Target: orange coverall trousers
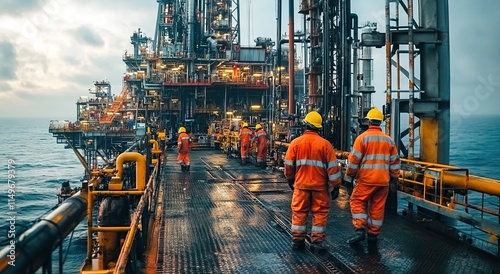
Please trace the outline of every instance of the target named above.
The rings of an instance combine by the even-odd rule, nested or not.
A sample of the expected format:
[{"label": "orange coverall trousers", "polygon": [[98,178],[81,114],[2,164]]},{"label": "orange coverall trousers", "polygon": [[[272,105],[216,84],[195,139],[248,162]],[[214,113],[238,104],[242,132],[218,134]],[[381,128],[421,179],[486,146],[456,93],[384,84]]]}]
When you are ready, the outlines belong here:
[{"label": "orange coverall trousers", "polygon": [[327,188],[322,191],[306,190],[294,188],[291,206],[292,210],[292,241],[301,241],[305,239],[306,235],[306,226],[309,212],[313,213],[312,214],[311,242],[315,243],[319,243],[324,241],[326,237],[325,232],[330,206],[330,195]]},{"label": "orange coverall trousers", "polygon": [[190,165],[190,160],[189,153],[187,152],[182,152],[184,153],[179,153],[177,158],[180,165],[181,164],[186,165]]},{"label": "orange coverall trousers", "polygon": [[249,156],[248,157],[250,146],[250,142],[241,142],[240,155],[241,153],[241,162],[244,164],[246,164],[248,160]]},{"label": "orange coverall trousers", "polygon": [[385,205],[389,190],[389,186],[376,186],[361,184],[356,185],[350,198],[350,204],[352,216],[352,223],[356,230],[357,229],[365,228],[369,234],[379,235],[383,222],[385,209]]}]

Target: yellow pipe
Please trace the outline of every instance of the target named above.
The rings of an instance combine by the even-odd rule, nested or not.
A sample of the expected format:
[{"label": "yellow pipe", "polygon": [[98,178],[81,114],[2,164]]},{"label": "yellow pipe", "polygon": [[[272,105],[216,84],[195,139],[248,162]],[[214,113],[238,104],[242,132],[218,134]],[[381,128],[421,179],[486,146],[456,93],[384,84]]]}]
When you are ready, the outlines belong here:
[{"label": "yellow pipe", "polygon": [[456,186],[470,189],[491,195],[500,196],[500,181],[488,178],[481,177],[477,176],[469,175],[469,180],[467,184],[465,175],[451,173],[449,172],[443,172],[443,182]]},{"label": "yellow pipe", "polygon": [[116,172],[116,176],[111,179],[119,179],[121,182],[124,167],[122,166],[126,162],[136,162],[136,188],[139,190],[143,190],[144,188],[146,176],[146,161],[145,157],[141,154],[137,152],[124,152],[117,157],[116,164],[117,174]]},{"label": "yellow pipe", "polygon": [[438,161],[439,132],[439,124],[437,119],[433,117],[420,117],[420,142],[421,142],[420,146],[421,160],[428,162],[434,163]]},{"label": "yellow pipe", "polygon": [[153,144],[152,153],[161,153],[160,147],[159,144],[156,140],[152,139],[148,141],[152,144]]},{"label": "yellow pipe", "polygon": [[98,181],[95,177],[90,180],[90,181],[87,188],[87,202],[88,200],[87,207],[87,239],[87,260],[91,260],[92,256],[93,247],[92,244],[93,234],[91,230],[91,229],[93,225],[92,219],[93,220],[93,198],[92,192],[94,188],[94,182]]},{"label": "yellow pipe", "polygon": [[[500,196],[500,180],[498,180],[482,177],[471,175],[469,175],[467,183],[467,176],[463,174],[458,174],[452,171],[456,169],[458,173],[458,167],[448,165],[431,163],[405,159],[401,159],[402,163],[407,163],[412,165],[419,166],[424,169],[427,168],[442,168],[443,175],[442,176],[442,180],[444,184],[452,185],[458,187],[465,188],[484,193],[492,195]],[[413,178],[414,173],[407,171],[402,171],[403,178]]]},{"label": "yellow pipe", "polygon": [[350,152],[345,151],[341,151],[337,150],[336,153],[337,160],[338,159],[347,159],[349,157],[350,153]]}]

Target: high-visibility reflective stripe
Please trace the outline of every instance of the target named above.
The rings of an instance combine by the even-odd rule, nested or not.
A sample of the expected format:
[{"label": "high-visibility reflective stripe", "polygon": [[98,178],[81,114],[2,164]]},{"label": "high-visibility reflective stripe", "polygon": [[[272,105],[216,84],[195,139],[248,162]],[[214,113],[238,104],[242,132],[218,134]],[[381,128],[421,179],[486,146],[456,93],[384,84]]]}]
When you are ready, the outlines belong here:
[{"label": "high-visibility reflective stripe", "polygon": [[306,226],[304,226],[292,225],[291,228],[292,230],[301,231],[306,231]]},{"label": "high-visibility reflective stripe", "polygon": [[181,140],[188,140],[190,138],[188,137],[182,137]]},{"label": "high-visibility reflective stripe", "polygon": [[402,167],[401,166],[400,164],[393,164],[395,165],[391,165],[390,168],[392,170],[398,170]]},{"label": "high-visibility reflective stripe", "polygon": [[362,164],[360,168],[361,169],[388,169],[389,167],[389,165],[387,164]]},{"label": "high-visibility reflective stripe", "polygon": [[355,149],[353,149],[351,153],[352,154],[358,158],[361,159],[362,157],[362,153],[358,151]]},{"label": "high-visibility reflective stripe", "polygon": [[243,132],[240,134],[248,134],[246,135],[250,134],[254,134],[251,132]]},{"label": "high-visibility reflective stripe", "polygon": [[391,160],[389,155],[381,154],[367,154],[369,155],[365,155],[364,160],[380,160],[389,161]]},{"label": "high-visibility reflective stripe", "polygon": [[284,163],[286,165],[293,166],[293,162],[290,160],[286,160],[285,158]]},{"label": "high-visibility reflective stripe", "polygon": [[178,143],[179,145],[183,143],[181,142],[180,140]]},{"label": "high-visibility reflective stripe", "polygon": [[383,222],[383,220],[375,220],[368,218],[367,222],[375,226],[382,226]]},{"label": "high-visibility reflective stripe", "polygon": [[356,214],[352,214],[352,218],[357,219],[365,219],[367,218],[367,214],[363,213],[354,213]]},{"label": "high-visibility reflective stripe", "polygon": [[258,133],[257,136],[258,137],[262,136],[266,136],[266,133]]},{"label": "high-visibility reflective stripe", "polygon": [[393,143],[392,139],[388,136],[376,135],[368,135],[370,136],[365,136],[362,140],[363,143],[374,142],[384,142],[392,144]]},{"label": "high-visibility reflective stripe", "polygon": [[300,160],[296,160],[296,165],[299,166],[305,165],[318,167],[322,168],[326,168],[325,164],[320,161],[315,160],[301,159]]},{"label": "high-visibility reflective stripe", "polygon": [[338,160],[333,161],[328,163],[328,168],[332,168],[338,166]]},{"label": "high-visibility reflective stripe", "polygon": [[321,226],[312,226],[311,228],[311,232],[325,232],[325,227],[323,226],[319,227]]},{"label": "high-visibility reflective stripe", "polygon": [[399,159],[399,155],[397,154],[392,155],[390,157],[390,161],[394,161],[398,159]]},{"label": "high-visibility reflective stripe", "polygon": [[332,181],[337,179],[341,177],[341,174],[339,173],[334,173],[336,174],[329,175],[329,180]]},{"label": "high-visibility reflective stripe", "polygon": [[348,162],[347,166],[352,169],[357,169],[358,166],[349,162]]}]

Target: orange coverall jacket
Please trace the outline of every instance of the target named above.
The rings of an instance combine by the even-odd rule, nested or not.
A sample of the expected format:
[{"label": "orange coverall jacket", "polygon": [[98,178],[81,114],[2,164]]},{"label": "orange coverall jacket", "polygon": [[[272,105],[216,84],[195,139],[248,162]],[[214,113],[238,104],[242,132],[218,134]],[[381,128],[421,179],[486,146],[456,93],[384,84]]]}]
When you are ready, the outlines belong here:
[{"label": "orange coverall jacket", "polygon": [[258,153],[257,156],[257,160],[261,160],[262,161],[266,159],[267,155],[267,136],[266,132],[262,129],[258,129],[256,132],[257,142],[256,140],[257,145],[257,149]]},{"label": "orange coverall jacket", "polygon": [[252,142],[254,138],[254,134],[252,130],[246,127],[244,128],[242,128],[239,134],[238,139],[240,140],[241,144],[241,154],[242,158],[248,158],[248,152],[250,147],[250,143]]},{"label": "orange coverall jacket", "polygon": [[191,164],[190,163],[190,160],[188,152],[189,152],[190,138],[188,134],[184,132],[179,134],[178,139],[178,152],[179,150],[178,160],[179,162],[183,162],[187,165]]},{"label": "orange coverall jacket", "polygon": [[311,190],[328,190],[330,186],[339,186],[341,182],[341,168],[338,163],[332,144],[320,136],[317,132],[306,130],[304,134],[292,141],[286,153],[284,163],[284,173],[287,180],[295,180],[294,187],[298,189]]},{"label": "orange coverall jacket", "polygon": [[377,126],[370,126],[369,129],[357,137],[354,143],[352,151],[348,158],[348,162],[347,166],[346,175],[357,179],[356,184],[362,184],[376,186],[389,186],[390,177],[396,178],[399,177],[400,169],[400,158],[395,143],[391,137],[382,132],[381,128]]}]

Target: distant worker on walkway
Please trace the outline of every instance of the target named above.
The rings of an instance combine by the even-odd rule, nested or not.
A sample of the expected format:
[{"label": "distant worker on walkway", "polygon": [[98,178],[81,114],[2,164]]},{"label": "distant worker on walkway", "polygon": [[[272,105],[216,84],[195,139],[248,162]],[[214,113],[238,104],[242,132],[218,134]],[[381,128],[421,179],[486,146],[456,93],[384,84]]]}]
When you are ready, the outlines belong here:
[{"label": "distant worker on walkway", "polygon": [[291,204],[292,214],[292,224],[291,228],[292,236],[292,249],[297,250],[305,249],[306,228],[309,212],[312,212],[311,245],[316,250],[323,250],[326,237],[325,233],[330,207],[330,200],[334,200],[338,197],[341,180],[341,168],[337,160],[334,149],[331,143],[319,135],[319,131],[322,127],[322,117],[317,111],[311,111],[306,116],[304,120],[306,130],[302,135],[291,142],[286,153],[284,163],[284,173],[290,187],[294,191]]},{"label": "distant worker on walkway", "polygon": [[249,153],[250,145],[252,142],[254,138],[254,134],[252,130],[248,128],[248,123],[244,122],[246,123],[243,123],[242,128],[239,133],[238,139],[240,142],[240,146],[241,164],[245,166],[249,159]]},{"label": "distant worker on walkway", "polygon": [[350,206],[353,220],[352,221],[355,231],[355,236],[347,241],[350,244],[362,241],[366,238],[366,232],[369,234],[367,239],[369,243],[376,243],[377,237],[380,233],[384,217],[384,210],[390,184],[396,184],[400,173],[400,160],[397,148],[391,137],[382,132],[380,125],[383,119],[383,114],[378,108],[372,108],[367,114],[366,118],[369,122],[369,128],[363,133],[356,138],[351,152],[348,159],[346,175],[356,179],[356,183],[350,198]]},{"label": "distant worker on walkway", "polygon": [[257,124],[255,128],[256,128],[256,133],[257,155],[257,166],[262,167],[260,168],[265,169],[267,166],[267,155],[268,143],[267,145],[268,138],[267,134],[263,129],[261,124]]},{"label": "distant worker on walkway", "polygon": [[182,171],[189,171],[190,169],[189,146],[190,148],[190,138],[186,131],[186,127],[180,127],[178,131],[179,134],[178,139],[178,161],[181,166]]}]

